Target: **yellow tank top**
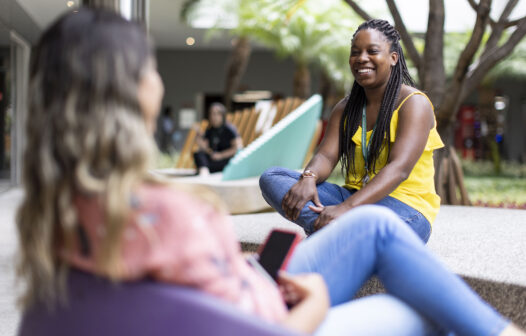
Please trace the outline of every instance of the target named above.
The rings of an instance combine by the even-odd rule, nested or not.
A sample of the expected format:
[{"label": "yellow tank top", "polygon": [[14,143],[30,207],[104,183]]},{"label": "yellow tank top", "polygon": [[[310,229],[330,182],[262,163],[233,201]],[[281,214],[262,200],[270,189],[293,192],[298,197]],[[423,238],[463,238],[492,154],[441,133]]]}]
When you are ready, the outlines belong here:
[{"label": "yellow tank top", "polygon": [[[434,174],[433,151],[444,146],[444,145],[436,129],[436,120],[435,125],[430,131],[428,139],[424,151],[414,167],[409,177],[398,186],[390,195],[390,196],[399,200],[410,206],[423,214],[432,225],[440,206],[440,197],[436,194],[434,182]],[[351,140],[356,144],[354,159],[356,175],[353,175],[349,172],[346,178],[344,187],[350,189],[356,189],[358,190],[362,188],[362,181],[361,177],[365,175],[364,162],[362,154],[362,129],[360,125]],[[400,104],[397,109],[393,112],[390,124],[390,140],[392,144],[395,140],[398,121],[398,113],[405,101],[415,94],[420,94],[427,98],[432,107],[432,103],[426,95],[418,90],[408,95]],[[386,145],[378,157],[376,164],[376,170],[378,171],[386,165],[388,157]],[[368,131],[365,136],[368,142],[373,131]],[[376,175],[372,171],[369,175],[371,179]]]}]

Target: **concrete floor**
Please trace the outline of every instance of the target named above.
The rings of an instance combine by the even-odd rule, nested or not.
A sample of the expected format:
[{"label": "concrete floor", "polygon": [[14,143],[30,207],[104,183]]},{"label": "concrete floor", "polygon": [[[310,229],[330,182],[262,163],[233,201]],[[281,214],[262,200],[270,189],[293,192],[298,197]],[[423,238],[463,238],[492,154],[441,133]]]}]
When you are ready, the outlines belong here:
[{"label": "concrete floor", "polygon": [[[526,287],[526,210],[519,210],[456,206],[442,206],[433,227],[433,231],[427,245],[452,271],[467,276],[521,285]],[[302,231],[298,226],[281,217],[276,213],[263,213],[252,215],[240,215],[232,216],[236,232],[242,242],[259,244],[273,226]]]},{"label": "concrete floor", "polygon": [[16,302],[17,292],[14,274],[14,263],[17,245],[17,241],[14,220],[15,212],[22,195],[21,189],[11,189],[0,194],[0,336],[8,336],[15,334],[19,318],[19,313],[16,307]]}]

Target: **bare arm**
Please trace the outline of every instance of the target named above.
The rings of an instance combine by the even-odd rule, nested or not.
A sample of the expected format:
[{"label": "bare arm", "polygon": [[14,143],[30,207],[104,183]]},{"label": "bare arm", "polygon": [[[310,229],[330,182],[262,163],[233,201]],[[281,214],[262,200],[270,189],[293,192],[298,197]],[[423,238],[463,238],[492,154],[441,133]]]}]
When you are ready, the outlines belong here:
[{"label": "bare arm", "polygon": [[208,139],[206,139],[199,128],[198,126],[195,130],[196,132],[196,142],[198,146],[199,150],[201,150],[205,152],[210,155],[212,154],[212,151],[210,147],[209,148],[209,143]]},{"label": "bare arm", "polygon": [[388,195],[398,187],[402,182],[408,178],[413,168],[424,151],[430,131],[434,125],[434,117],[432,109],[426,98],[420,95],[415,95],[406,101],[399,112],[399,116],[396,139],[391,149],[387,164],[378,173],[365,187],[355,193],[339,206],[327,207],[319,211],[320,215],[314,224],[315,228],[321,228],[332,220],[350,209],[360,205],[375,203]]},{"label": "bare arm", "polygon": [[212,153],[212,158],[215,160],[220,160],[232,157],[236,154],[238,150],[242,148],[242,140],[239,136],[233,139],[232,139],[230,148],[227,149],[220,152],[216,152]]},{"label": "bare arm", "polygon": [[285,301],[294,305],[283,322],[284,325],[294,330],[309,334],[314,332],[324,319],[330,305],[328,292],[324,281],[321,275],[315,273],[305,274],[292,276],[281,273],[279,279],[280,285]]},{"label": "bare arm", "polygon": [[308,178],[302,178],[295,184],[291,188],[284,197],[282,203],[282,208],[287,218],[291,220],[296,220],[305,204],[310,200],[318,206],[322,206],[317,193],[316,184],[325,181],[331,174],[338,161],[339,147],[339,129],[340,121],[346,102],[343,98],[334,108],[328,124],[324,138],[317,152],[307,165],[305,170],[310,170],[316,175]]},{"label": "bare arm", "polygon": [[329,177],[337,163],[338,163],[340,122],[347,100],[343,99],[333,108],[324,137],[314,157],[310,160],[305,169],[311,170],[317,175],[316,182],[319,183],[323,182]]}]

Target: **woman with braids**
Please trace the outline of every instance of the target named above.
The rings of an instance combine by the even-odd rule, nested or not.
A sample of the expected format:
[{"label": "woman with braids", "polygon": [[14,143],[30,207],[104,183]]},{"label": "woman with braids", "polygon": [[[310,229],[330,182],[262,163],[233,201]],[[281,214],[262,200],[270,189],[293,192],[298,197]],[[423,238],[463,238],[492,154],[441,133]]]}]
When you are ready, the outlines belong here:
[{"label": "woman with braids", "polygon": [[[43,34],[36,47],[31,65],[29,113],[24,172],[24,196],[17,217],[20,251],[18,274],[25,284],[24,309],[31,309],[36,303],[48,308],[67,303],[67,269],[78,269],[116,282],[135,281],[143,279],[196,288],[268,323],[280,324],[293,330],[320,335],[428,335],[439,330],[451,330],[460,335],[512,335],[518,330],[479,298],[457,277],[448,271],[434,258],[411,230],[390,210],[372,205],[361,207],[340,217],[324,230],[299,244],[285,274],[279,275],[279,287],[245,262],[222,201],[209,192],[171,184],[149,173],[151,159],[155,152],[153,133],[163,93],[163,86],[155,67],[154,53],[142,28],[112,13],[81,8],[77,13],[65,14]],[[378,295],[351,301],[362,284],[375,273],[392,295]],[[90,297],[89,287],[83,296]],[[285,302],[293,306],[288,311]]]},{"label": "woman with braids", "polygon": [[[267,202],[284,216],[302,226],[308,234],[323,227],[349,210],[363,204],[376,204],[388,207],[397,213],[426,243],[431,232],[431,224],[439,211],[440,199],[435,190],[434,181],[433,150],[444,146],[437,132],[432,104],[424,93],[414,88],[414,83],[408,71],[399,41],[399,34],[387,21],[374,19],[361,24],[353,36],[349,61],[350,69],[355,79],[351,93],[335,106],[327,127],[326,134],[315,155],[305,168],[302,174],[282,168],[270,168],[260,177],[260,187]],[[325,182],[339,161],[346,179],[343,187]]]}]

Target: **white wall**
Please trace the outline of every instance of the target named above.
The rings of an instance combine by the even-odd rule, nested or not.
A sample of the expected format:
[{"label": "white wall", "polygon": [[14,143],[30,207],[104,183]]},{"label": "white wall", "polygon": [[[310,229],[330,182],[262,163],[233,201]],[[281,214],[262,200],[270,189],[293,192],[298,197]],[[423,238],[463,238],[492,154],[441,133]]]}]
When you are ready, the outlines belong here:
[{"label": "white wall", "polygon": [[[194,106],[197,93],[219,94],[223,92],[227,62],[230,52],[223,50],[159,50],[157,54],[159,71],[165,86],[165,94],[163,106],[172,106],[174,112],[185,106]],[[245,74],[241,81],[240,86],[252,90],[268,90],[288,96],[292,95],[292,85],[294,69],[294,62],[290,59],[277,59],[271,51],[257,50],[252,52],[252,54]],[[312,84],[312,94],[317,90],[317,74],[314,69]]]}]

